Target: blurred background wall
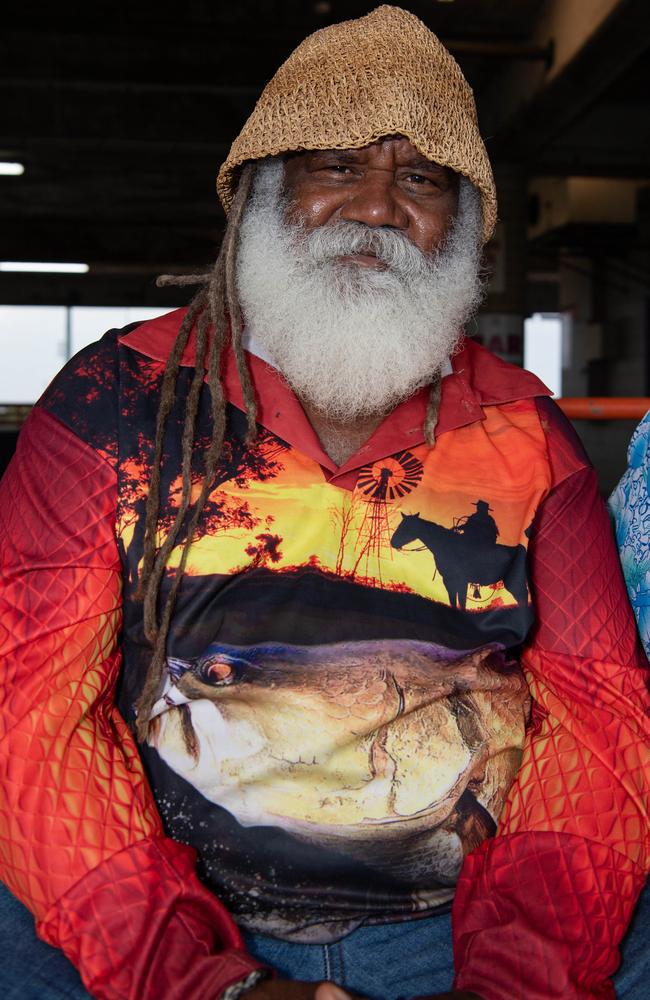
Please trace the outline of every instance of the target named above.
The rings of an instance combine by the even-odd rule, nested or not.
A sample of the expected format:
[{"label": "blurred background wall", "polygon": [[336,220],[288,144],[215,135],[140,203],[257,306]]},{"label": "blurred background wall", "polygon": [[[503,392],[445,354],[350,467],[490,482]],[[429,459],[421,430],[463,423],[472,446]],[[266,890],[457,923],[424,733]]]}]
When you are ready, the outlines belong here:
[{"label": "blurred background wall", "polygon": [[[186,0],[183,4],[136,0],[129,3],[73,0],[55,4],[24,0],[3,10],[0,62],[0,464],[10,456],[20,422],[62,361],[105,330],[184,303],[184,292],[154,287],[157,273],[202,268],[214,259],[224,221],[214,190],[214,174],[266,81],[304,35],[329,23],[369,12],[377,4],[342,0]],[[532,366],[559,396],[645,396],[650,394],[650,27],[647,0],[404,0],[402,6],[416,13],[450,47],[475,91],[482,128],[496,172],[501,220],[487,255],[492,274],[488,298],[470,332],[503,357]],[[625,450],[635,421],[577,422],[598,471],[603,492],[609,491],[625,466]]]}]

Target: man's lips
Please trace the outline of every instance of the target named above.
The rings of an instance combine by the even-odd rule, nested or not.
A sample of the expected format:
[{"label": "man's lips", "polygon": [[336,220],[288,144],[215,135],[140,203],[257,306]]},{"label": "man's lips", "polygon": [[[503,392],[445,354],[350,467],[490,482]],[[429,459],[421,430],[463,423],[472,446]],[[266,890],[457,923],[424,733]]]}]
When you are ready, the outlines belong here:
[{"label": "man's lips", "polygon": [[382,261],[378,259],[376,255],[370,252],[350,254],[339,257],[339,260],[344,263],[352,263],[363,267],[367,267],[379,270],[385,270],[386,266]]}]

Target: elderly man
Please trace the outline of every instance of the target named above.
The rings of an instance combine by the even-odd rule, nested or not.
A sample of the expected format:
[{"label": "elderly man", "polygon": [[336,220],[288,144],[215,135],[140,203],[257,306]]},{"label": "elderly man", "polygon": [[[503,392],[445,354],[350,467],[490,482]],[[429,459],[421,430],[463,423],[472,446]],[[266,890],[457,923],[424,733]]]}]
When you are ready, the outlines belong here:
[{"label": "elderly man", "polygon": [[[611,997],[617,950],[645,876],[647,860],[647,679],[593,474],[576,438],[536,378],[499,361],[462,337],[462,327],[480,300],[479,259],[496,217],[495,194],[470,90],[451,56],[415,16],[382,6],[365,18],[328,28],[307,39],[271,80],[220,172],[219,190],[230,219],[219,258],[188,309],[107,336],[70,362],[34,409],[3,487],[0,516],[3,532],[2,879],[36,917],[38,934],[79,968],[84,987],[23,931],[16,947],[39,984],[15,996],[125,998],[330,998],[350,992],[378,1000],[447,995],[490,1000]],[[499,535],[467,538],[453,527],[479,503],[494,513]],[[454,981],[449,909],[454,902]]]}]

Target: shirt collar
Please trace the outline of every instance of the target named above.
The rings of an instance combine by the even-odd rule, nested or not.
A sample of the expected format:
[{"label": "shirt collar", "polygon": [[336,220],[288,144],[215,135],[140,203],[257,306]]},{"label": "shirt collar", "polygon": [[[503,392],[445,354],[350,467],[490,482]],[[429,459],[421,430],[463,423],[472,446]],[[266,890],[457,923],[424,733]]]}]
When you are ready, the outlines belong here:
[{"label": "shirt collar", "polygon": [[[324,451],[298,400],[282,376],[267,359],[262,358],[258,347],[249,337],[247,358],[258,405],[258,421],[270,431],[320,464],[331,479],[343,485],[361,467],[402,450],[412,449],[424,441],[423,429],[429,392],[425,387],[397,406],[378,427],[368,441],[339,469]],[[436,436],[486,418],[482,407],[551,394],[550,390],[533,374],[503,361],[465,337],[442,378],[440,411]],[[180,309],[142,324],[119,339],[121,344],[151,359],[166,362],[187,309]],[[226,398],[234,405],[243,410],[243,397],[233,352],[228,348],[224,361],[223,378]],[[194,366],[194,337],[193,333],[181,359],[182,366]]]}]

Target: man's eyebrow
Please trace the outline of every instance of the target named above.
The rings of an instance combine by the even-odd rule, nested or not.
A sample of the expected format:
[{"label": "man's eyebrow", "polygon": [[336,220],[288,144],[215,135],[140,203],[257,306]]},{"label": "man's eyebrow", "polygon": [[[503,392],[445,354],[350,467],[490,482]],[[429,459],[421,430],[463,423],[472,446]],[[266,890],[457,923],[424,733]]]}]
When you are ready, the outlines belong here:
[{"label": "man's eyebrow", "polygon": [[448,168],[429,160],[422,156],[416,156],[410,163],[405,165],[405,166],[416,169],[435,171],[439,171],[444,173],[448,173]]},{"label": "man's eyebrow", "polygon": [[[329,157],[334,157],[342,162],[356,162],[358,156],[362,149],[334,149],[317,150],[309,151],[309,156],[314,159]],[[423,156],[415,155],[408,164],[402,164],[407,169],[413,169],[435,171],[448,174],[448,168],[427,159]]]}]

